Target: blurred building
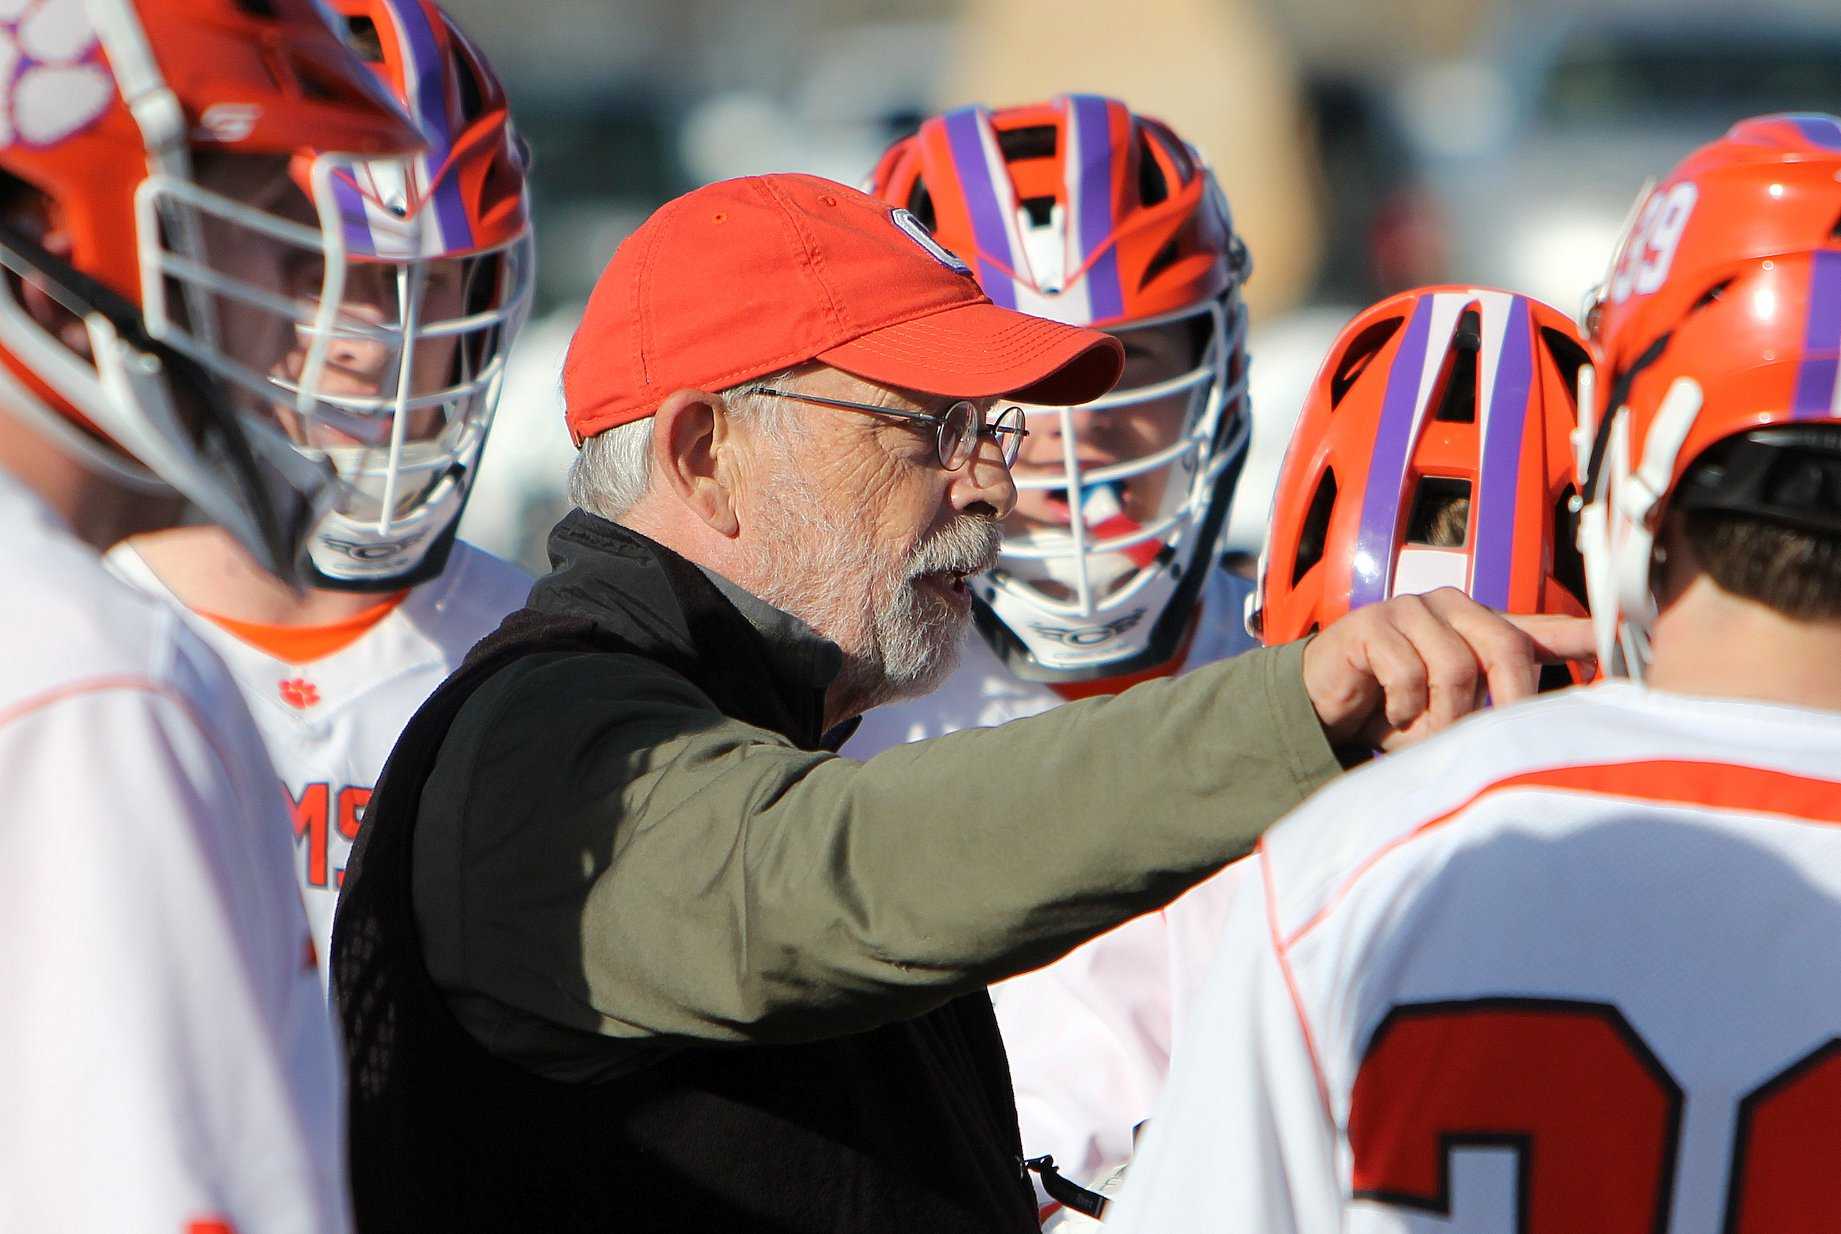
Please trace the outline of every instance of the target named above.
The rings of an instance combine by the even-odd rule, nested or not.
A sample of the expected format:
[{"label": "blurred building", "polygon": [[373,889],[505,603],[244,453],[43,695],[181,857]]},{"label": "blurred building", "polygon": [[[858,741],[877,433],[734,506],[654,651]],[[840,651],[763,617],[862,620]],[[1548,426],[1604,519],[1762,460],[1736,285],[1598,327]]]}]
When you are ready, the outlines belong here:
[{"label": "blurred building", "polygon": [[1236,549],[1256,548],[1275,466],[1322,350],[1355,307],[1407,286],[1445,280],[1496,283],[1538,295],[1570,311],[1603,269],[1624,211],[1642,181],[1739,117],[1764,110],[1841,110],[1841,9],[1831,0],[1140,0],[645,0],[447,0],[506,77],[516,117],[535,151],[540,317],[519,348],[465,533],[538,566],[542,533],[562,503],[562,472],[573,452],[561,430],[557,374],[578,307],[616,243],[658,203],[710,178],[796,169],[856,182],[885,145],[933,110],[974,100],[1000,106],[1078,89],[1110,93],[1171,122],[1211,158],[1253,252],[1255,446],[1229,533]]}]

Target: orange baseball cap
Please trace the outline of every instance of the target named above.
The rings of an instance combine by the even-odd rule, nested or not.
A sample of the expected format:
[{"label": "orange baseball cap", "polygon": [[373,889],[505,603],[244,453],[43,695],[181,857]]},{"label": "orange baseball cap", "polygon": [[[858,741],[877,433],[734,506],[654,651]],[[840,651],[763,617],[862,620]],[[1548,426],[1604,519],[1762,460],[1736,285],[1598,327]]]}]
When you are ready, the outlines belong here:
[{"label": "orange baseball cap", "polygon": [[878,383],[936,395],[971,398],[1007,395],[1032,404],[1075,405],[1098,398],[1117,382],[1124,360],[1119,342],[1105,334],[999,308],[982,293],[967,265],[938,245],[913,215],[845,186],[809,175],[779,174],[718,182],[682,196],[657,209],[617,250],[598,280],[568,351],[563,376],[568,426],[575,443],[610,428],[647,417],[676,388],[719,389],[815,360]]}]

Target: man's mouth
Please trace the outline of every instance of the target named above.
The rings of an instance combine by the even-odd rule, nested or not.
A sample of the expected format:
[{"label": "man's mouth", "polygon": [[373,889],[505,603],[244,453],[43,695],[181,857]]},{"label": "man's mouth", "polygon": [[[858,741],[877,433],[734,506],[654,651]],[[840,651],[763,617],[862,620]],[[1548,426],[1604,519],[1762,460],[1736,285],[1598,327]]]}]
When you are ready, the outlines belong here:
[{"label": "man's mouth", "polygon": [[919,580],[942,592],[956,600],[970,603],[971,591],[968,580],[974,571],[948,570],[931,572],[919,576]]}]

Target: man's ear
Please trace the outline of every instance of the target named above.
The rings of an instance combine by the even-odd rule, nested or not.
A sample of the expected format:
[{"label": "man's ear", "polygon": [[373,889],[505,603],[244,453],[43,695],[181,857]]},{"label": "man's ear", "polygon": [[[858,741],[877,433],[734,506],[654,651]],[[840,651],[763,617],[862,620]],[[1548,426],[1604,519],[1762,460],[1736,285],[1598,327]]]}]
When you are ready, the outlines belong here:
[{"label": "man's ear", "polygon": [[1652,553],[1651,584],[1658,608],[1666,608],[1675,602],[1702,573],[1702,568],[1693,551],[1686,530],[1686,514],[1671,510],[1663,518]]},{"label": "man's ear", "polygon": [[735,472],[723,455],[735,444],[721,396],[697,389],[681,389],[667,397],[652,417],[651,454],[653,466],[679,500],[719,535],[732,538],[739,534],[740,526],[732,484]]}]

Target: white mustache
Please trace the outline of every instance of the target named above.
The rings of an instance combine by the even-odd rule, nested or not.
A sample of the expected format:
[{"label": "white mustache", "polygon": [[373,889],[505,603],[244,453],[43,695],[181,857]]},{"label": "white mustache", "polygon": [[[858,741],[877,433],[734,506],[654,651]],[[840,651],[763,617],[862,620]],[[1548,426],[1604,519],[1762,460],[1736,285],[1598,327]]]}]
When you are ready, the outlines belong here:
[{"label": "white mustache", "polygon": [[981,573],[995,567],[1002,542],[1002,534],[998,523],[990,519],[967,515],[955,520],[917,545],[908,558],[906,576],[911,580],[928,574],[951,573],[970,575]]}]

